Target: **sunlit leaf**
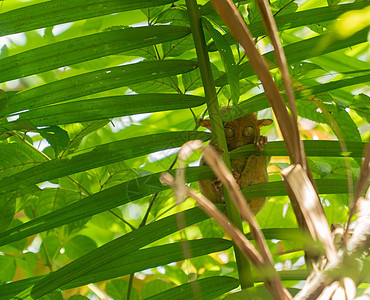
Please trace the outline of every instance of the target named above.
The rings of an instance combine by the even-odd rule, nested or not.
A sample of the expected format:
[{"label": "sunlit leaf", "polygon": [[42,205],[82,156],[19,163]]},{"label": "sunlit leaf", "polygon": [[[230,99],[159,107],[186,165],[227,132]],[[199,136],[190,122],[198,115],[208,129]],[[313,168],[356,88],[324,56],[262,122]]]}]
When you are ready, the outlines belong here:
[{"label": "sunlit leaf", "polygon": [[[37,298],[48,293],[61,286],[109,262],[132,252],[160,238],[170,234],[178,230],[178,226],[176,222],[176,215],[172,215],[163,219],[150,224],[114,240],[92,251],[67,265],[36,283],[31,292],[32,297]],[[195,208],[183,212],[184,225],[189,226],[202,220],[208,218],[199,208]]]},{"label": "sunlit leaf", "polygon": [[97,93],[132,84],[169,76],[190,71],[196,68],[196,64],[194,62],[182,60],[173,60],[167,61],[143,62],[109,68],[80,75],[74,76],[27,90],[16,94],[11,99],[8,106],[4,109],[3,114],[7,114],[12,112],[39,107],[68,100],[83,96]]},{"label": "sunlit leaf", "polygon": [[50,180],[76,173],[128,159],[136,157],[153,152],[181,146],[186,141],[197,138],[206,140],[210,138],[209,133],[195,132],[168,132],[168,133],[146,136],[123,140],[101,145],[97,147],[88,149],[61,159],[56,159],[48,161],[38,166],[2,179],[0,182],[0,191],[12,191],[22,187],[42,182],[46,180]]},{"label": "sunlit leaf", "polygon": [[[225,293],[237,287],[239,284],[238,280],[234,278],[224,276],[226,277],[211,277],[202,279],[176,287],[148,298],[152,300],[157,299],[170,299],[174,298],[181,299],[196,299],[200,294],[202,299],[212,299]],[[194,289],[193,285],[197,287],[197,291],[198,295],[194,295],[193,290]]]},{"label": "sunlit leaf", "polygon": [[[169,188],[161,184],[160,180],[161,172],[156,174],[144,176],[136,179],[131,180],[107,189],[78,201],[40,217],[4,232],[0,233],[0,245],[5,245],[31,235],[50,229],[89,217],[104,211],[141,198],[149,195]],[[211,177],[212,174],[209,168],[203,167],[197,168],[190,168],[187,173],[187,177],[189,182]]]},{"label": "sunlit leaf", "polygon": [[[141,94],[139,95],[130,95],[116,96],[76,101],[50,106],[40,108],[21,113],[18,120],[6,124],[7,128],[13,128],[20,129],[25,120],[29,121],[34,127],[57,125],[108,119],[109,118],[142,113],[147,113],[167,110],[171,110],[195,107],[204,104],[205,101],[203,97],[177,94]],[[38,129],[40,133],[50,130],[55,127],[47,129]],[[149,91],[155,90],[152,84],[147,86]],[[64,149],[66,145],[58,150]],[[140,92],[144,89],[141,87]],[[46,139],[50,142],[45,135]]]},{"label": "sunlit leaf", "polygon": [[48,27],[53,25],[65,23],[119,12],[138,9],[146,7],[157,6],[177,1],[175,0],[150,0],[138,1],[107,0],[96,2],[92,0],[67,0],[60,3],[54,2],[46,2],[28,6],[7,12],[0,15],[1,30],[0,35],[7,35],[39,28]]}]

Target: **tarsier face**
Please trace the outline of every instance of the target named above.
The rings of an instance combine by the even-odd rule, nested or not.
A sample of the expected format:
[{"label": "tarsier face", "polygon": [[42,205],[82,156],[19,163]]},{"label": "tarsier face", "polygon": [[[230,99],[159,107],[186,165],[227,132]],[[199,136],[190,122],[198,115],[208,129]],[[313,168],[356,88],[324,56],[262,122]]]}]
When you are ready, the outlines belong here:
[{"label": "tarsier face", "polygon": [[[252,113],[236,119],[229,121],[224,124],[224,129],[228,147],[229,152],[230,151],[245,145],[254,143],[259,150],[260,136],[260,127],[272,124],[272,119],[265,119],[257,120],[257,117],[255,113]],[[210,122],[207,120],[203,120],[200,125],[206,127],[211,130]]]},{"label": "tarsier face", "polygon": [[228,150],[230,151],[241,146],[253,143],[259,138],[259,129],[257,125],[257,119],[255,114],[250,114],[240,118],[226,122],[224,125],[225,135],[227,140]]}]

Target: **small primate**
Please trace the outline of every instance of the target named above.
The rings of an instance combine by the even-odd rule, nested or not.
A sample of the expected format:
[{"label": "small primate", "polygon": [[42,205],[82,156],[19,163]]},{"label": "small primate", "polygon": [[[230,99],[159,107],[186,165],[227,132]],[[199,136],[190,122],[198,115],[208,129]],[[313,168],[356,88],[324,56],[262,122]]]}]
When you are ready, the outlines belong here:
[{"label": "small primate", "polygon": [[[224,128],[228,149],[230,151],[245,145],[254,144],[257,150],[262,151],[264,146],[267,142],[267,136],[260,136],[260,127],[272,124],[272,119],[266,119],[258,120],[256,114],[253,113],[225,123]],[[268,181],[267,168],[270,158],[261,154],[254,154],[245,158],[235,159],[231,159],[231,164],[234,175],[241,189],[251,185]],[[199,181],[198,183],[201,193],[214,203],[224,203],[222,188],[220,181],[216,178]],[[265,197],[262,198],[248,199],[248,203],[252,211],[256,215],[262,209],[266,201]],[[210,120],[203,120],[200,125],[211,130]],[[209,143],[214,146],[213,139]],[[201,165],[205,164],[202,158]]]}]

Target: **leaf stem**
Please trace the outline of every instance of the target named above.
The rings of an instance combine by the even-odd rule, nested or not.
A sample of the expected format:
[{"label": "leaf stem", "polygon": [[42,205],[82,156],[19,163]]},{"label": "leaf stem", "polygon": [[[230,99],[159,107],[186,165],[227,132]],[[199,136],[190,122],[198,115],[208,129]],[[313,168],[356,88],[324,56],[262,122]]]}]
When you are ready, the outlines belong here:
[{"label": "leaf stem", "polygon": [[[204,34],[202,29],[200,15],[196,0],[186,0],[187,7],[195,46],[201,75],[210,118],[211,125],[214,136],[215,143],[222,152],[221,155],[227,167],[231,170],[230,158],[225,137],[222,119],[218,104],[217,95],[215,88],[214,79],[211,70],[210,62],[205,41]],[[238,270],[240,283],[242,288],[253,286],[253,279],[251,273],[250,264],[238,248],[234,247],[235,254]],[[238,229],[243,230],[240,215],[237,209],[229,197],[225,189],[224,190],[227,213],[230,220]]]}]

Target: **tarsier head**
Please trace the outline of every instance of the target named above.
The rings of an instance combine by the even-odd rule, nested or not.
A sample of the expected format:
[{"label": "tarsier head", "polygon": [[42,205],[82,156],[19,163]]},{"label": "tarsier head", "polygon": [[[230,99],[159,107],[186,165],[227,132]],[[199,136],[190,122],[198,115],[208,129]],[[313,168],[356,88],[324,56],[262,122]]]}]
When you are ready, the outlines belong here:
[{"label": "tarsier head", "polygon": [[[263,145],[261,145],[260,132],[260,127],[272,124],[272,119],[265,119],[257,120],[257,117],[255,113],[252,113],[236,119],[224,123],[224,129],[228,147],[229,151],[240,147],[249,144],[255,144],[257,149],[262,150]],[[201,121],[201,126],[205,127],[211,130],[210,121],[206,120]]]}]

